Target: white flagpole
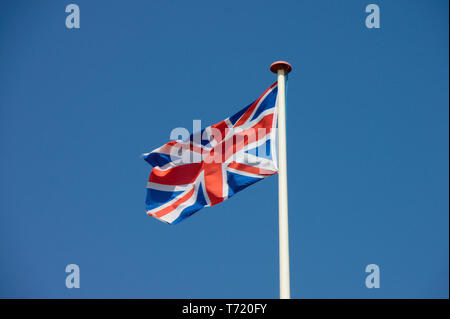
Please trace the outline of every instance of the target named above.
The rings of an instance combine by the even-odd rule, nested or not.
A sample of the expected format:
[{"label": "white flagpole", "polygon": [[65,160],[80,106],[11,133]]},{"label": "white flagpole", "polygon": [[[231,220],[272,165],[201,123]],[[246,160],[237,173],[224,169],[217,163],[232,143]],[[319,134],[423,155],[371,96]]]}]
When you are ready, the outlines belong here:
[{"label": "white flagpole", "polygon": [[277,61],[271,65],[270,70],[278,75],[278,150],[278,190],[279,212],[279,264],[280,286],[280,299],[290,299],[290,280],[289,257],[288,213],[287,176],[286,136],[285,101],[285,81],[286,75],[293,69],[289,63],[282,61]]}]

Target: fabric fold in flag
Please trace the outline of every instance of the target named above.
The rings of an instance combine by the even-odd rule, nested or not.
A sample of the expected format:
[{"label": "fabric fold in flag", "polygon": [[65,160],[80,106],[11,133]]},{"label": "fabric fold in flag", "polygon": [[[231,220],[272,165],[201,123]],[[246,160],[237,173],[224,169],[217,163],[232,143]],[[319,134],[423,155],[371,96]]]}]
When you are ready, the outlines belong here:
[{"label": "fabric fold in flag", "polygon": [[147,186],[146,209],[147,214],[169,224],[175,224],[205,207],[219,204],[241,190],[266,177],[277,173],[276,154],[275,148],[276,144],[277,102],[277,83],[274,83],[255,101],[232,116],[220,122],[193,134],[185,140],[171,141],[149,153],[144,154],[144,159],[153,166]]}]

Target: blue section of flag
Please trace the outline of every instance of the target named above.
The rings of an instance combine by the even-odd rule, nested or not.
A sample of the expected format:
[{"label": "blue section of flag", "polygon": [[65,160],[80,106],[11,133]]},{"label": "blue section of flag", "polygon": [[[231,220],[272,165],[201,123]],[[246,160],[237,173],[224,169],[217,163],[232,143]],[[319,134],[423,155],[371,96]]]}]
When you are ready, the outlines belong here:
[{"label": "blue section of flag", "polygon": [[170,192],[157,190],[152,188],[147,188],[146,207],[147,210],[150,210],[156,208],[165,203],[171,200],[176,197],[182,193],[182,191],[176,191]]},{"label": "blue section of flag", "polygon": [[249,177],[244,175],[227,172],[227,177],[229,189],[228,197],[232,196],[236,193],[240,191],[254,183],[262,179],[263,178],[259,178]]},{"label": "blue section of flag", "polygon": [[158,166],[163,166],[171,162],[172,161],[170,155],[166,154],[158,153],[149,153],[151,154],[147,155],[144,159],[151,165],[155,167]]},{"label": "blue section of flag", "polygon": [[254,155],[261,158],[270,159],[272,158],[271,153],[271,140],[267,140],[265,143],[257,147],[245,151],[245,153],[249,154]]},{"label": "blue section of flag", "polygon": [[260,105],[255,112],[251,120],[255,119],[263,112],[269,109],[274,107],[275,105],[277,94],[277,86],[273,91],[269,93],[267,97],[262,101]]},{"label": "blue section of flag", "polygon": [[253,102],[235,114],[230,117],[229,119],[231,123],[232,124],[234,125],[242,116],[249,108],[254,102]]},{"label": "blue section of flag", "polygon": [[202,187],[200,187],[198,191],[198,193],[196,201],[193,205],[188,207],[183,210],[178,218],[171,223],[175,224],[190,216],[198,211],[207,205],[207,204],[206,200],[204,196]]}]

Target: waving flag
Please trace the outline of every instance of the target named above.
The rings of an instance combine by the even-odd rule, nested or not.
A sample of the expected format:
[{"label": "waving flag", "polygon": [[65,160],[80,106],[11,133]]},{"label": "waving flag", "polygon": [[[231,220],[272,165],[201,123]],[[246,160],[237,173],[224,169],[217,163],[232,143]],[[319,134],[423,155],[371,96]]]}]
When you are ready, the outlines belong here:
[{"label": "waving flag", "polygon": [[223,201],[252,184],[278,172],[275,155],[275,132],[277,117],[276,107],[277,101],[277,83],[274,83],[255,101],[240,111],[228,118],[220,122],[192,135],[186,140],[172,141],[153,151],[144,155],[147,162],[153,166],[147,186],[146,211],[148,215],[170,224],[175,224],[206,206],[213,206]]}]

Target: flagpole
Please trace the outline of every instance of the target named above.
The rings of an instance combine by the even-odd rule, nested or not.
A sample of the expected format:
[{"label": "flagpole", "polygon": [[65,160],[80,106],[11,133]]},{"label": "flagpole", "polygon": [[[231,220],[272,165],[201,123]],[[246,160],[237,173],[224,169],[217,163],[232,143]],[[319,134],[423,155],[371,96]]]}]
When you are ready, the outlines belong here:
[{"label": "flagpole", "polygon": [[286,136],[285,101],[285,85],[286,75],[292,70],[292,66],[288,63],[284,61],[276,61],[269,67],[272,72],[277,74],[278,82],[278,130],[278,191],[279,213],[279,259],[280,293],[280,299],[290,299],[290,280],[289,257],[288,213],[287,176]]}]

